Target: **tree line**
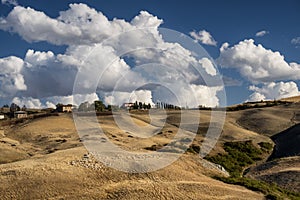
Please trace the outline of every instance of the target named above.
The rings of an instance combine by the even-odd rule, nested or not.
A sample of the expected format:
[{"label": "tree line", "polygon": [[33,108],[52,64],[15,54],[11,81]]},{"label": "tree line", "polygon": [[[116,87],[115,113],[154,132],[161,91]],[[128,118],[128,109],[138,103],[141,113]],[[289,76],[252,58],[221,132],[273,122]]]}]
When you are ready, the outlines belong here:
[{"label": "tree line", "polygon": [[93,111],[102,112],[106,110],[111,111],[112,109],[112,105],[105,106],[105,105],[102,101],[98,100],[97,100],[92,103],[92,104],[88,102],[84,102],[79,105],[78,110],[79,111]]},{"label": "tree line", "polygon": [[136,101],[133,105],[131,109],[151,109],[151,104],[149,103],[147,104],[144,102],[145,103]]},{"label": "tree line", "polygon": [[162,102],[157,102],[156,104],[156,108],[159,109],[169,109],[180,110],[181,108],[181,107],[173,105],[173,104]]}]

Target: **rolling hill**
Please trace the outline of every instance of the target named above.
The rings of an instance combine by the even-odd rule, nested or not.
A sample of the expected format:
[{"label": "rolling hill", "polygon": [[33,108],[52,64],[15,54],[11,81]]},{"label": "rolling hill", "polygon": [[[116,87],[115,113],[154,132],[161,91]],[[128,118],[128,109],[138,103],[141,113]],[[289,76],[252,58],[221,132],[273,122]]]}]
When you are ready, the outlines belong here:
[{"label": "rolling hill", "polygon": [[[256,191],[252,191],[244,187],[225,183],[211,177],[227,177],[228,175],[222,168],[201,158],[195,153],[203,141],[211,118],[211,112],[203,109],[200,113],[200,123],[196,124],[191,120],[184,121],[181,130],[187,132],[193,127],[199,128],[192,145],[194,150],[190,150],[169,166],[154,172],[142,173],[125,173],[106,166],[89,154],[81,142],[90,136],[79,138],[71,114],[65,114],[32,120],[11,126],[3,126],[0,138],[0,148],[1,152],[0,159],[0,199],[72,199],[76,198],[85,199],[151,199],[155,198],[176,199],[264,199],[264,194]],[[263,108],[254,108],[226,113],[226,119],[221,135],[216,145],[211,152],[210,156],[226,154],[223,146],[226,142],[243,141],[250,141],[258,148],[260,143],[275,144],[275,149],[269,160],[265,159],[252,165],[245,172],[245,176],[259,180],[275,182],[279,180],[277,184],[284,188],[298,192],[299,185],[295,184],[299,178],[299,156],[290,157],[299,151],[297,143],[298,134],[297,133],[299,120],[298,111],[300,107],[298,103]],[[136,151],[147,152],[159,149],[170,142],[179,129],[180,115],[179,111],[169,111],[163,129],[159,130],[155,127],[149,126],[149,117],[147,112],[134,112],[130,114],[133,120],[141,129],[146,128],[148,133],[141,133],[131,127],[119,128],[112,115],[98,116],[98,120],[106,136],[115,144],[128,151]],[[190,116],[198,115],[199,111],[191,111]],[[287,147],[280,147],[278,142],[285,143]],[[272,155],[277,155],[276,160],[272,160]],[[292,182],[287,180],[293,176]],[[289,145],[294,150],[287,149]],[[156,116],[158,120],[161,116]]]}]

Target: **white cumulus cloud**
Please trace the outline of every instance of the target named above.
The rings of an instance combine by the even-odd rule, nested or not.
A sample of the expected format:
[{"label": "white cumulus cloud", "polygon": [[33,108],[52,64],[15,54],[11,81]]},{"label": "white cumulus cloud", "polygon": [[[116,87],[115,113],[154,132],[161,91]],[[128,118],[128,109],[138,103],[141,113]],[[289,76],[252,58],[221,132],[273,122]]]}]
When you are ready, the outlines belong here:
[{"label": "white cumulus cloud", "polygon": [[162,23],[162,20],[150,14],[146,11],[141,11],[139,15],[134,18],[131,23],[127,22],[122,19],[114,19],[111,21],[101,13],[92,8],[91,8],[84,4],[80,3],[81,4],[70,4],[70,9],[60,12],[60,15],[56,18],[51,18],[41,11],[37,11],[31,8],[25,8],[17,5],[9,14],[6,18],[0,18],[0,29],[12,32],[17,33],[28,42],[46,41],[53,44],[60,45],[65,44],[69,45],[76,44],[90,44],[102,42],[107,38],[135,28],[151,27],[156,28]]},{"label": "white cumulus cloud", "polygon": [[253,39],[246,39],[231,47],[227,43],[222,45],[219,58],[217,59],[217,63],[221,66],[227,68],[234,68],[239,71],[240,74],[245,77],[250,81],[255,84],[260,83],[267,83],[275,81],[286,80],[298,80],[300,77],[300,65],[297,63],[289,63],[285,61],[284,56],[277,52],[267,49],[260,44],[256,45]]},{"label": "white cumulus cloud", "polygon": [[131,24],[139,28],[148,27],[158,28],[163,22],[163,20],[157,18],[157,17],[150,14],[146,11],[141,11],[139,16],[134,17],[134,18],[131,22]]},{"label": "white cumulus cloud", "polygon": [[[222,90],[222,87],[218,86],[214,87],[209,87],[202,85],[191,85],[191,86],[195,92],[196,96],[196,99],[200,100],[198,101],[203,103],[199,105],[210,107],[214,107],[220,105],[219,98],[217,98],[217,93]],[[193,102],[189,102],[188,106],[189,105],[193,105],[195,107],[200,106],[198,105],[194,104],[199,102],[195,101]],[[190,98],[186,101],[192,101],[193,98]],[[192,96],[192,94],[188,95],[186,96]]]},{"label": "white cumulus cloud", "polygon": [[12,102],[22,107],[25,106],[27,107],[25,108],[42,108],[44,107],[39,99],[35,99],[31,97],[25,98],[23,97],[19,98],[21,97],[17,97],[13,98]]},{"label": "white cumulus cloud", "polygon": [[78,106],[81,104],[79,103],[87,102],[91,103],[99,99],[98,95],[96,93],[92,93],[90,94],[82,95],[80,94],[64,96],[54,96],[41,99],[34,98],[30,97],[15,97],[13,98],[12,102],[17,104],[17,105],[21,106],[25,105],[28,108],[56,108],[56,104],[60,103],[65,104],[72,104]]},{"label": "white cumulus cloud", "polygon": [[24,64],[23,60],[19,58],[14,56],[4,58],[0,58],[0,89],[1,87],[0,93],[0,97],[3,98],[14,95],[16,92],[26,90],[27,88],[24,78],[23,74],[21,72],[23,68]]},{"label": "white cumulus cloud", "polygon": [[57,45],[71,43],[73,38],[74,39],[82,34],[81,30],[77,27],[49,17],[43,12],[37,11],[31,8],[25,8],[20,6],[16,6],[9,14],[6,18],[0,19],[0,29],[16,33],[23,37],[26,41],[30,42],[43,41],[47,41]]},{"label": "white cumulus cloud", "polygon": [[146,104],[150,103],[151,105],[155,105],[154,104],[152,101],[152,95],[151,91],[147,90],[137,90],[139,91],[127,92],[115,92],[110,95],[107,95],[104,100],[105,103],[108,104],[113,105],[117,105],[121,106],[123,103],[128,102],[137,102],[135,101],[141,102],[145,102]]},{"label": "white cumulus cloud", "polygon": [[99,100],[99,98],[97,94],[96,93],[93,93],[89,94],[79,94],[64,96],[54,96],[46,98],[45,99],[47,105],[56,105],[57,103],[68,104],[72,104],[78,106],[82,103],[84,102],[88,102],[91,103],[95,101],[95,100]]},{"label": "white cumulus cloud", "polygon": [[46,52],[35,51],[31,49],[29,49],[26,54],[24,60],[31,65],[40,65],[40,66],[44,65],[48,65],[49,62],[53,62],[55,59],[54,53],[50,51]]},{"label": "white cumulus cloud", "polygon": [[204,68],[208,74],[213,75],[211,76],[215,76],[217,73],[217,72],[214,66],[211,61],[212,60],[207,59],[209,58],[203,57],[205,58],[200,59],[199,62]]},{"label": "white cumulus cloud", "polygon": [[217,44],[217,43],[210,33],[205,30],[202,30],[197,33],[196,31],[194,31],[190,32],[191,38],[192,36],[195,40],[196,41],[200,42],[207,45],[216,46]]},{"label": "white cumulus cloud", "polygon": [[255,92],[250,95],[248,100],[245,101],[248,102],[253,102],[262,101],[266,100],[266,99],[265,95],[262,94],[258,92]]},{"label": "white cumulus cloud", "polygon": [[250,95],[249,101],[271,100],[275,99],[288,98],[286,97],[296,96],[300,95],[300,93],[298,87],[296,83],[292,81],[288,82],[284,82],[280,81],[282,82],[273,82],[266,84],[264,84],[260,87],[258,87],[253,85],[249,87],[250,90],[255,92],[254,93]]}]

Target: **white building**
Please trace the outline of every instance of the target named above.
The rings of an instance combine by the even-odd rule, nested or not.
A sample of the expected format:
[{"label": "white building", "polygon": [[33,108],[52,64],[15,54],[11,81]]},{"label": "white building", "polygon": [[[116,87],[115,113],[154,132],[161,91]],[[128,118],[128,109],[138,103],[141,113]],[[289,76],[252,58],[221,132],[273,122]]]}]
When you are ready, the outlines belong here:
[{"label": "white building", "polygon": [[132,109],[134,107],[134,103],[124,103],[121,107],[121,108]]},{"label": "white building", "polygon": [[27,118],[27,112],[23,111],[17,111],[14,113],[14,117],[18,119],[23,118]]}]

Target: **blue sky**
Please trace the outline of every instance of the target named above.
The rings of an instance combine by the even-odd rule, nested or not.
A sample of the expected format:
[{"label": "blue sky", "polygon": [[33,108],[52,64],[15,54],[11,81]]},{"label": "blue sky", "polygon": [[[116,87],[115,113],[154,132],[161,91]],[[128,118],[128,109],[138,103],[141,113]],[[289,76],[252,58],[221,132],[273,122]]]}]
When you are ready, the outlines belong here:
[{"label": "blue sky", "polygon": [[[239,1],[235,0],[221,1],[129,1],[68,1],[62,1],[58,0],[44,1],[21,0],[17,1],[4,1],[0,6],[1,16],[4,20],[14,7],[13,2],[23,7],[30,7],[37,11],[41,11],[51,18],[58,18],[59,12],[69,9],[69,3],[84,3],[102,13],[110,20],[114,18],[123,19],[129,22],[143,10],[163,20],[163,24],[159,27],[167,28],[181,32],[188,35],[194,30],[196,34],[203,30],[207,31],[217,43],[216,45],[209,45],[205,44],[200,40],[198,41],[207,51],[213,59],[223,58],[223,61],[217,62],[221,74],[234,80],[235,84],[226,87],[227,101],[229,105],[239,103],[249,99],[257,100],[260,98],[271,99],[283,97],[290,95],[298,95],[299,79],[298,75],[292,77],[288,74],[297,74],[300,61],[300,28],[299,24],[300,14],[300,2],[295,0],[283,1]],[[47,41],[29,42],[25,41],[23,36],[17,33],[12,33],[0,27],[0,38],[1,42],[0,53],[0,58],[14,56],[24,59],[26,52],[30,49],[37,51],[52,51],[55,55],[64,53],[68,45],[57,45]],[[263,63],[263,59],[259,64],[263,67],[257,69],[253,66],[257,73],[252,75],[247,76],[247,66],[256,62],[247,57],[232,61],[226,60],[231,56],[237,56],[235,49],[231,51],[225,50],[224,55],[220,55],[220,48],[225,42],[229,43],[229,48],[234,48],[241,49],[237,46],[239,42],[243,42],[248,45],[245,50],[245,54],[249,53],[251,47],[255,47],[253,51],[258,52],[257,46],[261,44],[264,50],[255,56],[265,57],[270,49],[270,59]],[[272,59],[276,59],[276,55],[273,53],[278,51],[284,58],[284,62],[272,63]],[[11,95],[1,95],[1,102],[6,102],[11,100],[15,96]],[[283,76],[267,71],[281,69]],[[259,31],[265,31],[264,36],[255,36]],[[17,91],[14,95],[19,95],[21,100],[22,92]],[[260,71],[262,73],[266,72],[266,76],[262,77],[259,76]],[[253,43],[244,41],[247,39],[254,39]],[[291,67],[292,69],[285,69],[285,67]],[[248,61],[241,64],[242,60]],[[288,65],[293,62],[296,65]],[[264,66],[270,66],[265,69]]]}]

